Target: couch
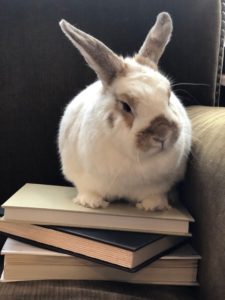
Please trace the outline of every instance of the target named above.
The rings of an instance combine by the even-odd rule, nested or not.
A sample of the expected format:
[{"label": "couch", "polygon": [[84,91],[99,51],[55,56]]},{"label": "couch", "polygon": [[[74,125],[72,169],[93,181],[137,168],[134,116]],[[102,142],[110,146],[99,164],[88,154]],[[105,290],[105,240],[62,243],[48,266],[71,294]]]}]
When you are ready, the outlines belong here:
[{"label": "couch", "polygon": [[[174,31],[172,39],[160,62],[160,68],[176,83],[180,83],[174,89],[186,106],[193,125],[193,145],[185,178],[179,188],[181,199],[186,205],[196,220],[192,227],[194,245],[202,256],[198,276],[200,287],[177,287],[150,285],[141,285],[107,282],[57,281],[41,281],[0,284],[0,300],[29,299],[55,300],[88,299],[113,299],[186,300],[196,299],[207,300],[225,300],[225,125],[225,108],[220,107],[220,78],[222,70],[224,34],[224,4],[218,0],[151,0],[63,0],[10,0],[0,0],[0,79],[0,132],[1,142],[0,153],[1,177],[0,194],[2,203],[26,182],[66,185],[60,170],[56,141],[59,121],[65,106],[75,94],[95,79],[95,74],[85,64],[81,56],[63,35],[58,25],[61,18],[65,19],[97,37],[118,53],[125,55],[132,54],[138,50],[157,14],[162,11],[168,11],[174,20]],[[1,244],[5,241],[1,235]]]}]

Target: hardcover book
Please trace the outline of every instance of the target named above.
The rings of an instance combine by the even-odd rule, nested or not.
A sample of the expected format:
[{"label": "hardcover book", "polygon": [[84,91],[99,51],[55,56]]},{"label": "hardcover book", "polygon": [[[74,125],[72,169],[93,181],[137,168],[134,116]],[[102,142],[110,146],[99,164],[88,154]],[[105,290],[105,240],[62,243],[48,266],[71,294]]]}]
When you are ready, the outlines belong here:
[{"label": "hardcover book", "polygon": [[151,262],[178,245],[187,240],[187,237],[162,235],[149,233],[114,231],[94,229],[54,226],[44,226],[0,220],[0,232],[19,240],[25,241],[31,244],[38,245],[44,248],[53,249],[59,252],[68,253],[72,255],[84,257],[88,259],[96,260],[101,263],[109,264],[115,267],[122,268],[128,271],[134,272]]},{"label": "hardcover book", "polygon": [[1,252],[4,257],[4,271],[1,279],[3,282],[10,281],[44,280],[51,279],[68,280],[66,279],[81,280],[98,280],[121,281],[135,283],[181,285],[197,285],[197,268],[200,257],[190,245],[186,244],[161,257],[156,261],[135,273],[130,273],[86,260],[60,253],[39,248],[10,239],[7,240]]},{"label": "hardcover book", "polygon": [[77,227],[95,228],[102,229],[128,231],[135,231],[175,235],[189,235],[189,223],[194,221],[189,212],[180,204],[168,210],[160,212],[149,212],[138,209],[129,203],[119,202],[111,203],[108,207],[104,208],[95,209],[83,207],[73,203],[72,199],[76,196],[77,192],[75,188],[71,187],[56,186],[50,185],[33,184],[27,183],[2,205],[4,209],[4,219],[10,221],[18,221],[35,224],[54,225]]}]

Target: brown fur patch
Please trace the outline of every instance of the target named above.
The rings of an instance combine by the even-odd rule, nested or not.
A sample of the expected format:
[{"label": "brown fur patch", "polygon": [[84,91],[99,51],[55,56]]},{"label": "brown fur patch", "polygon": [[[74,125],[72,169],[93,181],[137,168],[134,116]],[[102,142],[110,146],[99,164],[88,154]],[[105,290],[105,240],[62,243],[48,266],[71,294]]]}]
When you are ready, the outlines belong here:
[{"label": "brown fur patch", "polygon": [[156,64],[148,58],[138,54],[137,53],[134,57],[134,58],[139,64],[147,66],[155,70],[157,70],[158,69]]},{"label": "brown fur patch", "polygon": [[130,114],[124,113],[122,111],[122,115],[127,126],[130,128],[133,126],[134,116]]},{"label": "brown fur patch", "polygon": [[116,109],[122,116],[128,128],[131,128],[133,124],[134,118],[133,114],[131,113],[130,113],[123,111],[122,106],[121,108],[121,103],[120,101],[116,101]]},{"label": "brown fur patch", "polygon": [[136,144],[139,149],[143,151],[148,151],[152,144],[154,139],[156,140],[165,137],[169,131],[173,132],[172,133],[171,138],[171,142],[175,142],[178,137],[179,131],[179,129],[176,123],[172,121],[169,121],[165,116],[161,115],[160,115],[154,119],[150,124],[149,126],[142,130],[137,133],[136,140]]},{"label": "brown fur patch", "polygon": [[114,122],[115,118],[113,114],[114,113],[110,113],[107,118],[108,123],[111,128],[115,127],[114,126]]}]

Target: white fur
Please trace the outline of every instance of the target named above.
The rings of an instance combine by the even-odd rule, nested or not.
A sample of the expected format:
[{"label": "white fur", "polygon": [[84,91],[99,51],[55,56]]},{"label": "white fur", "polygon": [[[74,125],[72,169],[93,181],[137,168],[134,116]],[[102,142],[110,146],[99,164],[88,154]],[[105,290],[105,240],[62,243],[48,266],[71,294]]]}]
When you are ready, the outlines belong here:
[{"label": "white fur", "polygon": [[[138,202],[153,197],[152,195],[160,195],[164,197],[174,182],[178,181],[183,175],[185,168],[185,162],[191,146],[191,126],[185,110],[176,96],[172,92],[169,106],[161,100],[161,91],[159,87],[161,84],[162,89],[169,84],[167,79],[157,72],[127,59],[127,63],[133,67],[130,76],[123,79],[116,80],[110,90],[105,92],[100,81],[95,82],[89,86],[70,102],[66,109],[60,125],[59,136],[59,147],[62,163],[62,170],[67,179],[76,185],[80,194],[85,195],[77,202],[92,207],[104,206],[103,198],[125,197]],[[137,132],[148,125],[149,121],[161,113],[171,119],[176,119],[181,129],[179,138],[172,148],[152,155],[138,150],[135,144],[135,136]],[[126,125],[122,117],[118,117],[114,128],[110,128],[107,123],[107,117],[114,104],[114,100],[111,94],[112,90],[117,91],[130,91],[142,101],[139,110],[140,117],[136,117],[131,130]],[[150,101],[148,95],[152,95]]]},{"label": "white fur", "polygon": [[[107,205],[106,199],[110,201],[116,198],[125,198],[137,203],[137,207],[147,210],[163,209],[169,207],[166,195],[174,183],[181,179],[184,173],[187,159],[191,145],[191,125],[184,108],[173,92],[168,100],[169,80],[156,70],[139,63],[133,58],[121,59],[107,50],[106,46],[101,50],[111,58],[110,62],[104,70],[104,64],[99,58],[96,62],[92,58],[93,47],[89,50],[85,45],[85,58],[92,61],[91,66],[98,73],[100,67],[102,81],[98,81],[90,85],[73,99],[66,108],[60,124],[58,142],[63,174],[70,181],[78,188],[78,195],[74,202],[90,207],[103,207]],[[179,128],[179,137],[173,145],[165,142],[165,149],[161,150],[161,145],[156,145],[147,151],[140,150],[136,143],[137,133],[149,126],[150,122],[159,115],[163,115],[167,120],[175,122]],[[134,112],[134,120],[131,128],[127,125],[121,113],[115,110],[115,95],[126,93],[132,96],[138,104]],[[77,34],[82,43],[87,38],[84,33],[75,29],[65,21],[61,21],[61,25],[66,34],[73,40],[73,34]],[[126,72],[121,74],[109,83],[111,74],[109,68],[112,63],[113,71],[117,72],[122,65],[126,65]],[[164,23],[172,21],[166,12],[158,16],[159,23],[155,25],[159,33],[164,30],[161,26],[160,17]],[[114,118],[112,127],[108,121],[108,116],[113,112]],[[168,32],[163,34],[169,38],[171,34],[166,26]],[[94,39],[94,45],[99,42]],[[162,48],[156,51],[162,52]],[[76,40],[75,45],[80,42]],[[93,39],[88,42],[92,43]]]}]

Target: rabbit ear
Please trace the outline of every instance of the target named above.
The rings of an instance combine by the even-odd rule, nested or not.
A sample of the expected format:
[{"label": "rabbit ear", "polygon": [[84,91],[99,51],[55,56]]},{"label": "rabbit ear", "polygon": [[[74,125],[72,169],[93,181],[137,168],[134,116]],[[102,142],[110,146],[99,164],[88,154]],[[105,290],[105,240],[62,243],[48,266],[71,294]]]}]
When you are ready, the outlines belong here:
[{"label": "rabbit ear", "polygon": [[65,20],[61,20],[59,24],[60,24],[61,29],[83,56],[88,64],[96,73],[101,81],[105,84],[110,84],[115,77],[119,73],[123,71],[124,65],[123,59],[118,56],[104,44],[98,40],[82,31],[73,26]]},{"label": "rabbit ear", "polygon": [[158,62],[165,49],[166,46],[170,40],[173,28],[172,20],[169,14],[165,12],[161,12],[157,17],[156,21],[154,25],[149,32],[140,50],[139,51],[138,55],[151,60],[153,63],[158,64]]}]

